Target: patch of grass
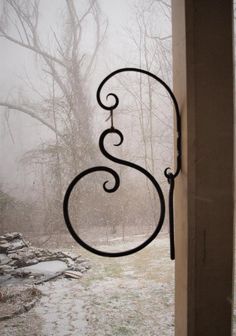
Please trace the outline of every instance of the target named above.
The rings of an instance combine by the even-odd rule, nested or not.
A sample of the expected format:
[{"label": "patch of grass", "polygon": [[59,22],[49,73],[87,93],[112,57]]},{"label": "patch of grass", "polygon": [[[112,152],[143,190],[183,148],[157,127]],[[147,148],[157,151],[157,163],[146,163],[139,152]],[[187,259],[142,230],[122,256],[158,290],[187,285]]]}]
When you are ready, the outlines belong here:
[{"label": "patch of grass", "polygon": [[121,265],[117,263],[111,263],[113,264],[107,265],[105,266],[103,272],[104,270],[104,276],[107,277],[105,276],[116,278],[121,277],[121,276],[123,272]]},{"label": "patch of grass", "polygon": [[82,285],[87,289],[88,288],[95,282],[98,281],[102,281],[104,279],[104,275],[102,274],[92,273],[91,275],[87,276],[85,276],[80,280]]},{"label": "patch of grass", "polygon": [[169,258],[169,251],[165,249],[164,252],[162,248],[157,249],[153,244],[134,256],[133,262],[135,273],[139,278],[145,278],[145,280],[155,280],[159,282],[163,282],[168,281],[173,276],[174,272],[174,264]]},{"label": "patch of grass", "polygon": [[130,327],[124,326],[115,326],[113,329],[114,336],[129,336],[134,335],[134,331],[129,328]]},{"label": "patch of grass", "polygon": [[121,299],[120,298],[120,295],[118,294],[112,294],[114,295],[110,296],[110,301],[117,300]]},{"label": "patch of grass", "polygon": [[105,261],[104,263],[97,264],[93,264],[92,268],[89,273],[88,273],[81,279],[81,283],[87,288],[95,282],[98,281],[102,281],[109,277],[110,278],[121,278],[123,273],[123,269],[121,265],[117,262],[113,262],[109,261],[110,262]]}]

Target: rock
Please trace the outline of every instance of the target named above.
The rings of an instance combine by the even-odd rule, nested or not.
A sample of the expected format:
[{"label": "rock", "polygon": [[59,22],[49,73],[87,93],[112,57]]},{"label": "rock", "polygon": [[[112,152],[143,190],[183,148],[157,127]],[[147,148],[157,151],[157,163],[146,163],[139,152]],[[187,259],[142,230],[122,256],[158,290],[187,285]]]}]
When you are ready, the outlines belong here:
[{"label": "rock", "polygon": [[6,254],[0,254],[0,265],[8,264],[11,260]]},{"label": "rock", "polygon": [[2,284],[10,280],[11,279],[11,275],[7,274],[9,275],[1,275],[0,278],[0,286],[2,286]]},{"label": "rock", "polygon": [[24,264],[27,266],[35,265],[36,264],[39,262],[38,259],[31,259],[29,260],[25,260]]},{"label": "rock", "polygon": [[29,277],[31,276],[31,272],[29,271],[18,269],[16,270],[11,274],[17,277],[19,277],[24,278]]},{"label": "rock", "polygon": [[65,271],[79,272],[73,277],[80,276],[90,268],[87,260],[82,258],[74,253],[58,251],[52,251],[45,249],[33,247],[30,243],[24,240],[22,234],[16,232],[8,233],[0,237],[0,273],[1,277],[9,274],[15,277],[20,277],[30,279],[30,278],[34,279],[36,275],[42,279],[37,282],[39,283],[44,282],[45,274],[47,281],[51,279],[55,278],[53,274],[56,274],[56,276],[63,275]]},{"label": "rock", "polygon": [[12,271],[13,271],[13,267],[12,267],[8,265],[0,265],[0,274],[2,274],[6,273],[6,274]]},{"label": "rock", "polygon": [[74,261],[76,261],[77,257],[78,259],[82,256],[79,255],[78,257],[78,254],[71,252],[66,252],[66,254],[64,254]]},{"label": "rock", "polygon": [[73,260],[68,258],[64,258],[63,260],[67,265],[68,268],[73,269],[75,266],[75,264]]},{"label": "rock", "polygon": [[81,272],[77,271],[67,271],[63,274],[67,277],[70,278],[78,279],[82,277],[83,275]]},{"label": "rock", "polygon": [[10,241],[16,239],[22,239],[22,234],[18,232],[13,232],[11,233],[7,233],[0,237],[0,241],[1,239],[5,240],[4,239],[8,241]]},{"label": "rock", "polygon": [[21,249],[26,246],[27,246],[25,242],[22,240],[18,240],[19,239],[15,240],[12,240],[12,241],[8,243],[8,250],[7,248],[8,253],[12,253],[10,252],[15,251]]},{"label": "rock", "polygon": [[86,262],[88,260],[83,259],[79,257],[79,258],[76,259],[76,262],[79,264]]},{"label": "rock", "polygon": [[3,243],[1,244],[0,245],[0,253],[6,253],[8,249],[9,245],[8,243]]}]

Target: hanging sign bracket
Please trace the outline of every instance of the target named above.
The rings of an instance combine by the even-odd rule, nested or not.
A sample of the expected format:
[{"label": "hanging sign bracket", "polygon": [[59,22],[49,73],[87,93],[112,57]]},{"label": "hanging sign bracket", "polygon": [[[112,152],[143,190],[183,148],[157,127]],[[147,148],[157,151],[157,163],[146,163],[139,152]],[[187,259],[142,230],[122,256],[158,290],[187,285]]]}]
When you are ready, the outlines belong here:
[{"label": "hanging sign bracket", "polygon": [[93,253],[107,257],[117,257],[129,255],[139,251],[148,245],[158,234],[162,228],[165,216],[165,199],[161,188],[159,184],[156,180],[147,170],[140,166],[131,162],[123,160],[112,155],[105,149],[104,141],[107,135],[112,133],[117,134],[120,139],[120,141],[114,145],[119,146],[123,143],[124,137],[120,130],[116,129],[114,126],[113,113],[119,104],[119,99],[117,95],[113,93],[109,93],[106,97],[112,96],[114,99],[114,104],[110,106],[105,105],[101,100],[101,91],[106,82],[111,78],[116,75],[123,72],[134,72],[144,74],[151,77],[164,87],[171,99],[172,100],[175,114],[176,136],[176,168],[173,173],[169,167],[165,169],[164,174],[169,184],[168,206],[169,214],[169,225],[170,247],[170,257],[173,261],[175,258],[174,227],[174,196],[175,178],[179,175],[181,168],[181,119],[177,101],[172,91],[164,81],[152,73],[148,71],[137,68],[121,68],[109,74],[100,84],[97,91],[97,100],[99,105],[104,109],[110,111],[110,114],[106,121],[111,120],[111,127],[103,131],[99,139],[99,146],[102,153],[105,157],[114,162],[134,169],[145,175],[153,185],[159,198],[160,206],[160,211],[159,220],[156,225],[154,232],[142,243],[136,247],[125,251],[117,252],[108,252],[96,249],[85,242],[78,234],[73,227],[69,214],[69,200],[72,192],[76,184],[86,175],[99,171],[107,172],[113,177],[114,181],[113,187],[107,187],[108,180],[103,183],[103,188],[106,193],[113,193],[120,187],[120,178],[116,171],[106,166],[98,166],[90,168],[82,172],[74,178],[68,187],[64,198],[63,209],[65,222],[69,231],[74,239],[83,247]]}]

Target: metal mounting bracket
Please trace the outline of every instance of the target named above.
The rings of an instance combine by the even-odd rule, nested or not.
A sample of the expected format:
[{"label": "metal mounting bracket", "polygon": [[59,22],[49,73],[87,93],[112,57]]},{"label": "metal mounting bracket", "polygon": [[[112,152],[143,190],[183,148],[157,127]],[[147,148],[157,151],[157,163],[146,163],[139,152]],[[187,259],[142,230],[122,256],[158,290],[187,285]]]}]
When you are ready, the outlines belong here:
[{"label": "metal mounting bracket", "polygon": [[104,191],[108,193],[113,193],[120,187],[120,178],[116,171],[106,166],[98,166],[87,169],[76,176],[69,185],[64,198],[63,209],[65,222],[70,233],[76,242],[91,252],[101,256],[110,257],[118,257],[130,255],[141,250],[154,240],[162,228],[165,216],[165,199],[161,187],[153,176],[145,169],[137,164],[117,158],[108,153],[104,145],[105,136],[112,133],[119,135],[120,141],[114,146],[119,146],[123,143],[124,137],[120,130],[116,129],[113,122],[113,112],[119,104],[119,99],[117,95],[113,93],[109,93],[107,97],[112,96],[114,99],[114,104],[110,106],[105,105],[101,100],[101,91],[106,82],[112,77],[123,72],[135,72],[144,74],[151,77],[161,84],[167,91],[173,103],[175,113],[176,121],[175,120],[177,134],[176,139],[176,168],[173,173],[169,167],[164,170],[164,174],[170,186],[169,191],[168,203],[169,213],[169,225],[170,247],[170,257],[173,261],[175,258],[174,227],[174,202],[173,198],[174,194],[175,179],[180,172],[181,168],[181,119],[177,101],[170,87],[161,79],[148,71],[137,68],[121,68],[109,74],[100,84],[97,91],[97,100],[99,105],[104,109],[110,111],[110,115],[107,120],[111,118],[111,127],[103,131],[99,139],[99,146],[102,153],[105,157],[114,162],[137,170],[148,178],[153,185],[158,195],[160,203],[160,211],[159,220],[153,233],[142,243],[136,247],[125,251],[117,252],[108,252],[99,250],[91,246],[84,241],[73,228],[69,214],[69,202],[70,196],[76,184],[85,176],[92,173],[100,171],[107,172],[113,176],[115,182],[113,187],[107,187],[107,181],[104,182],[103,187]]}]

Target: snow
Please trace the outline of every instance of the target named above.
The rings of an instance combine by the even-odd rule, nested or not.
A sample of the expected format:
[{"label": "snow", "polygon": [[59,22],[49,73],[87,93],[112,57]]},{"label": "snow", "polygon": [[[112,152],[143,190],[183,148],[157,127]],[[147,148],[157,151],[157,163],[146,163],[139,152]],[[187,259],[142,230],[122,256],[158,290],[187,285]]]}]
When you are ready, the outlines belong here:
[{"label": "snow", "polygon": [[40,262],[34,265],[28,266],[21,268],[20,269],[20,270],[27,271],[34,273],[56,273],[61,272],[67,269],[67,266],[65,262],[56,260],[54,261],[52,261]]}]

